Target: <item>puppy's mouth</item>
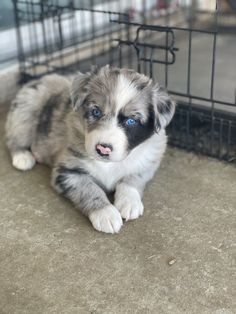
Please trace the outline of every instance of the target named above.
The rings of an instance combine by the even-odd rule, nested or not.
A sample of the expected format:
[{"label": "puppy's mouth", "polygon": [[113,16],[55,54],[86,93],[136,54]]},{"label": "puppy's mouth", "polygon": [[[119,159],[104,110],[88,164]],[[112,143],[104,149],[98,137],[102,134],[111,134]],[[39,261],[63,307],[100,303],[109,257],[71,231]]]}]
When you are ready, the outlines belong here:
[{"label": "puppy's mouth", "polygon": [[110,161],[110,156],[108,155],[102,155],[97,152],[97,149],[95,155],[96,159],[104,161]]},{"label": "puppy's mouth", "polygon": [[94,152],[93,157],[94,158],[97,160],[107,163],[105,162],[112,162],[116,163],[121,162],[126,159],[127,156],[126,156],[122,158],[116,159],[112,157],[114,156],[110,156],[106,155],[102,156],[96,152]]}]

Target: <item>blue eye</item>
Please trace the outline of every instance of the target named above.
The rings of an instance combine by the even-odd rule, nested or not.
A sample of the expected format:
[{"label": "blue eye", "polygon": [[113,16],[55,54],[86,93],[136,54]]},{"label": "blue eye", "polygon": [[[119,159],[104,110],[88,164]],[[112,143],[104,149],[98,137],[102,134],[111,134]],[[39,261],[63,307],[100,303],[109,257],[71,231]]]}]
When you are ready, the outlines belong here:
[{"label": "blue eye", "polygon": [[102,111],[97,107],[92,110],[92,115],[97,118],[100,118],[102,115]]},{"label": "blue eye", "polygon": [[129,126],[134,125],[137,123],[137,122],[138,121],[133,118],[128,118],[125,122],[125,124]]}]

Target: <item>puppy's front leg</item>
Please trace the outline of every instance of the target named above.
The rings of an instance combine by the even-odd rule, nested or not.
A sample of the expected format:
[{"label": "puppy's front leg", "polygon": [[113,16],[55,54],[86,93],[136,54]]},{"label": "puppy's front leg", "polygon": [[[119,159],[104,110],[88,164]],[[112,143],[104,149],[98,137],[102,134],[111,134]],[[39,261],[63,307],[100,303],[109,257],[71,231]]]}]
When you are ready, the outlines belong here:
[{"label": "puppy's front leg", "polygon": [[73,167],[69,168],[63,165],[61,165],[54,168],[53,172],[52,181],[52,185],[59,193],[64,195],[73,202],[75,206],[81,210],[86,216],[88,216],[93,226],[96,230],[108,233],[118,233],[123,223],[121,216],[119,212],[109,201],[104,191],[94,182],[92,177],[83,169],[79,167]]},{"label": "puppy's front leg", "polygon": [[137,174],[123,178],[116,186],[115,199],[114,205],[119,211],[121,215],[126,221],[129,220],[136,219],[143,214],[144,207],[142,201],[142,196],[145,185],[148,180],[147,178],[144,178]]}]

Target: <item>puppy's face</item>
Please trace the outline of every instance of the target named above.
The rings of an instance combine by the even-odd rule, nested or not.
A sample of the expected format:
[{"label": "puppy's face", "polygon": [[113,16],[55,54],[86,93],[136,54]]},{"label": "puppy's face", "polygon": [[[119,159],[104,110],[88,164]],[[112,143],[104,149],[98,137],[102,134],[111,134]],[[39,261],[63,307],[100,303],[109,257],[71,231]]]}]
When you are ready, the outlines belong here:
[{"label": "puppy's face", "polygon": [[121,161],[126,158],[130,151],[153,135],[155,131],[165,127],[172,118],[174,111],[174,104],[165,92],[149,78],[132,70],[113,68],[106,66],[99,70],[85,74],[79,74],[73,83],[72,92],[72,99],[75,110],[79,112],[80,121],[84,128],[85,140],[85,147],[88,154],[102,161]]}]

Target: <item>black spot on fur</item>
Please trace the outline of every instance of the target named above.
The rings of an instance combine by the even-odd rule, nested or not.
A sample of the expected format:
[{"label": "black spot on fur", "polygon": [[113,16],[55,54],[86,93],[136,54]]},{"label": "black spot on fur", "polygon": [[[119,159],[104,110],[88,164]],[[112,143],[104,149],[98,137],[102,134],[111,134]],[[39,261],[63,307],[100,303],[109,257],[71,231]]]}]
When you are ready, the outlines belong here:
[{"label": "black spot on fur", "polygon": [[13,101],[12,101],[10,109],[10,111],[14,111],[17,107],[18,106],[18,102],[15,100]]},{"label": "black spot on fur", "polygon": [[167,100],[165,103],[161,104],[158,106],[158,110],[160,114],[169,114],[171,113],[172,103],[170,100]]},{"label": "black spot on fur", "polygon": [[81,175],[88,174],[88,172],[84,169],[79,167],[69,168],[68,168],[64,166],[59,166],[59,168],[57,170],[58,174],[55,180],[55,184],[59,187],[64,195],[68,193],[69,191],[73,191],[76,187],[72,186],[74,185],[69,184],[68,180],[70,175]]},{"label": "black spot on fur", "polygon": [[129,149],[132,149],[140,144],[146,140],[154,133],[155,129],[155,114],[152,105],[150,105],[149,108],[149,113],[147,121],[143,123],[139,122],[137,124],[129,126],[125,125],[125,120],[128,118],[121,113],[119,113],[118,118],[119,125],[125,130],[126,135],[128,139],[129,147]]},{"label": "black spot on fur", "polygon": [[72,107],[71,102],[71,100],[72,99],[68,98],[64,105],[64,109],[66,113],[69,109],[73,108]]},{"label": "black spot on fur", "polygon": [[157,119],[156,121],[155,132],[158,133],[160,131],[161,127],[160,121]]},{"label": "black spot on fur", "polygon": [[[133,73],[132,77],[131,75],[130,81],[132,85],[133,83],[138,91],[142,91],[143,89],[149,85],[149,80],[146,80],[142,78],[140,78],[140,76],[135,73],[135,72],[131,71],[131,73]],[[134,76],[134,73],[136,74]]]},{"label": "black spot on fur", "polygon": [[148,82],[144,82],[142,83],[138,83],[136,86],[137,90],[141,91],[142,90],[148,85]]},{"label": "black spot on fur", "polygon": [[118,69],[112,69],[110,73],[114,76],[116,77],[120,75],[120,70]]},{"label": "black spot on fur", "polygon": [[89,173],[84,169],[80,167],[67,168],[66,166],[60,166],[58,169],[58,173],[61,174],[75,174],[79,175],[84,174],[82,175],[87,174]]},{"label": "black spot on fur", "polygon": [[32,83],[31,83],[29,87],[33,89],[37,89],[37,88],[39,85],[40,84],[39,81],[37,81]]},{"label": "black spot on fur", "polygon": [[74,107],[77,102],[79,98],[79,96],[78,95],[74,95],[73,99],[72,100],[73,105]]},{"label": "black spot on fur", "polygon": [[81,107],[83,107],[89,104],[89,97],[91,96],[87,95],[83,97],[78,95],[75,95],[72,101],[73,103],[74,108],[77,110]]},{"label": "black spot on fur", "polygon": [[55,185],[57,185],[61,190],[62,194],[66,194],[70,191],[74,189],[73,188],[71,185],[69,185],[67,181],[68,177],[62,174],[61,174],[57,176],[55,180]]},{"label": "black spot on fur", "polygon": [[101,201],[99,200],[102,199],[98,196],[94,196],[93,198],[93,202]]},{"label": "black spot on fur", "polygon": [[51,130],[51,126],[52,118],[54,110],[58,107],[59,103],[59,101],[58,103],[59,97],[57,96],[54,96],[50,97],[45,105],[42,110],[39,117],[39,122],[37,128],[37,132],[43,135],[47,136]]},{"label": "black spot on fur", "polygon": [[80,152],[70,147],[69,146],[68,150],[74,157],[83,158],[84,158],[84,155]]}]

